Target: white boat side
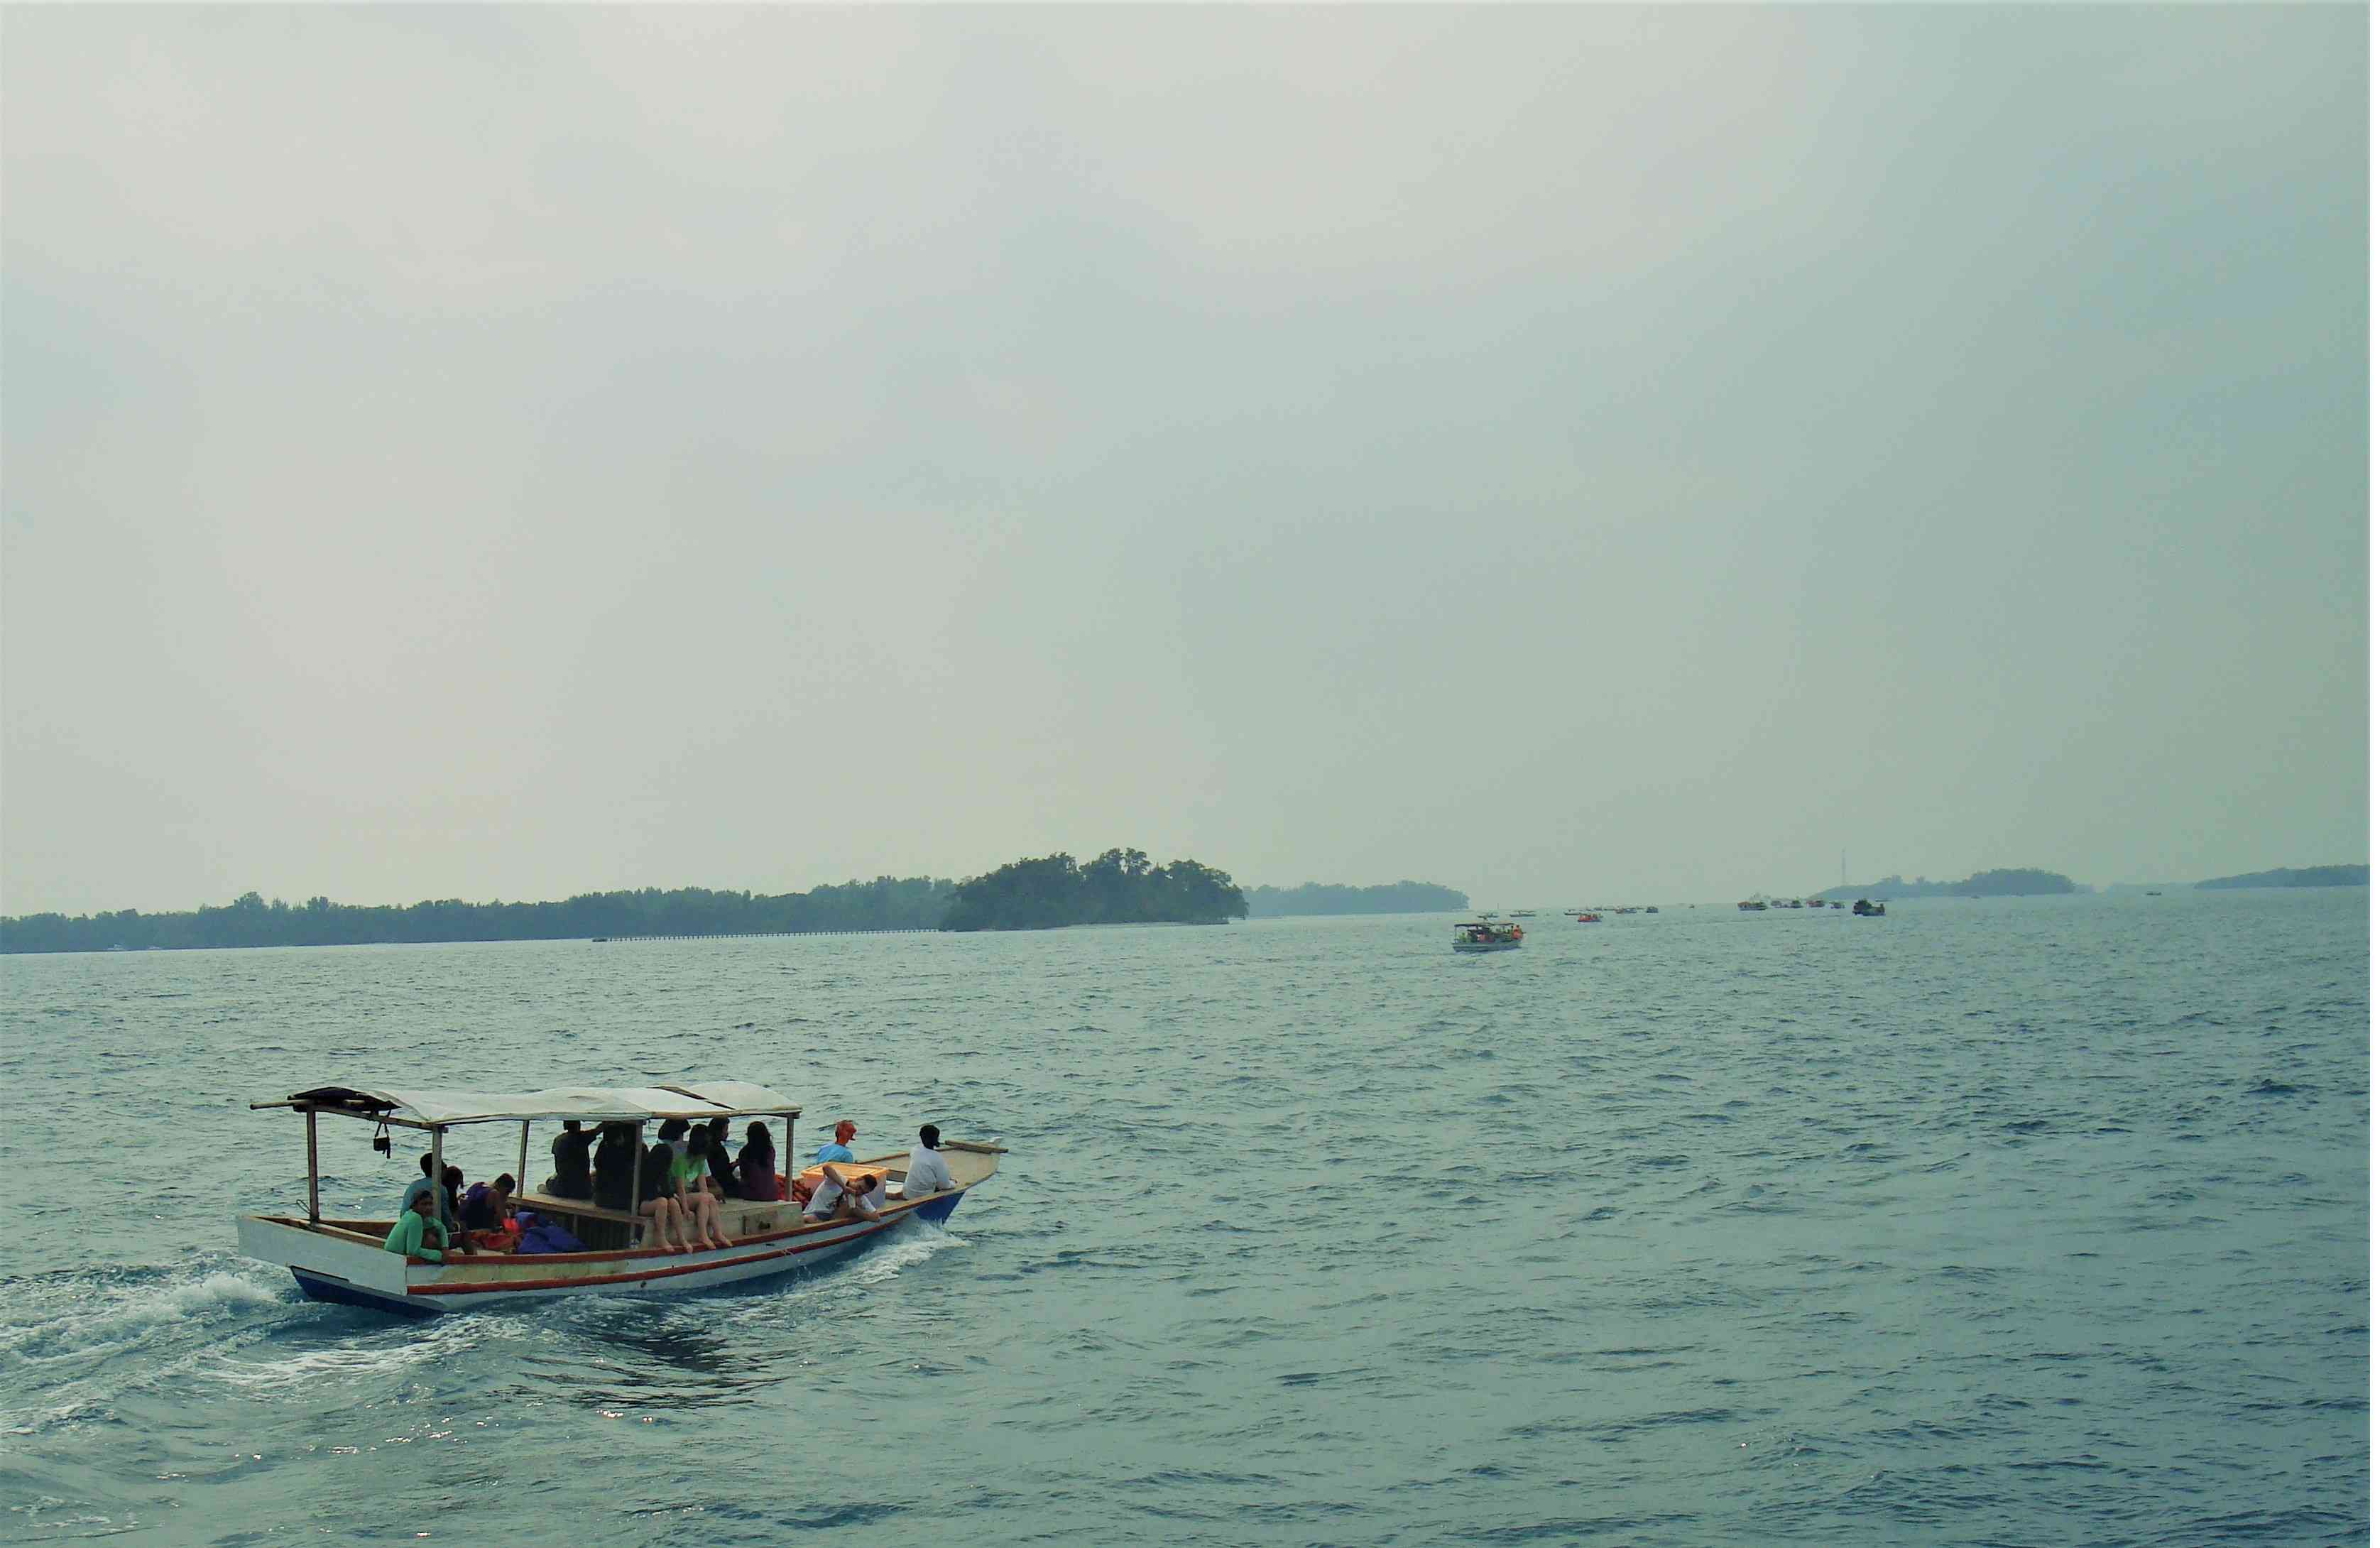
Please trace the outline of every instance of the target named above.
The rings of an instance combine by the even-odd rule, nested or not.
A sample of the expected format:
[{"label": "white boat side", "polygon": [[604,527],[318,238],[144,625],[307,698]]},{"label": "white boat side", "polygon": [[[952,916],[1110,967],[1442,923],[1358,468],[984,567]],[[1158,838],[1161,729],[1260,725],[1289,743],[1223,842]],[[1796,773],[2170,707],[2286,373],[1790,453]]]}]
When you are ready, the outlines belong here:
[{"label": "white boat side", "polygon": [[[420,1316],[573,1295],[665,1295],[695,1291],[810,1267],[899,1227],[913,1217],[931,1221],[947,1220],[966,1191],[996,1173],[999,1148],[947,1140],[942,1148],[956,1187],[913,1201],[895,1198],[878,1218],[804,1223],[795,1203],[727,1201],[721,1223],[736,1245],[690,1253],[663,1249],[635,1248],[565,1253],[451,1253],[443,1263],[410,1260],[384,1247],[389,1221],[310,1221],[300,1216],[245,1215],[237,1219],[240,1249],[247,1257],[289,1268],[307,1296]],[[559,1215],[613,1216],[587,1205],[528,1195],[527,1207]],[[896,1177],[905,1169],[905,1155],[891,1155],[855,1164]]]}]

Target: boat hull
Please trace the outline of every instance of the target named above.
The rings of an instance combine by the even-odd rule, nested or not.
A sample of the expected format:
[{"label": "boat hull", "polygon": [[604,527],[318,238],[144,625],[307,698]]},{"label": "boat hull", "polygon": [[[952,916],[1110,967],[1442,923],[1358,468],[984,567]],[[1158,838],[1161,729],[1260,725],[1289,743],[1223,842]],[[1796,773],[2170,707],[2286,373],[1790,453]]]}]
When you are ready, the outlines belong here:
[{"label": "boat hull", "polygon": [[1522,943],[1518,941],[1500,942],[1474,942],[1465,941],[1453,943],[1453,950],[1459,953],[1476,953],[1515,950],[1520,949]]},{"label": "boat hull", "polygon": [[901,1227],[907,1220],[947,1221],[964,1193],[953,1191],[873,1222],[856,1221],[825,1229],[809,1228],[778,1238],[690,1254],[648,1251],[462,1257],[447,1264],[413,1263],[359,1241],[322,1242],[304,1226],[263,1217],[243,1217],[239,1223],[243,1254],[289,1267],[301,1292],[309,1298],[419,1317],[570,1296],[599,1295],[662,1296],[699,1291],[789,1273],[831,1261]]},{"label": "boat hull", "polygon": [[288,1268],[306,1297],[416,1317],[578,1295],[665,1296],[710,1289],[789,1273],[830,1261],[917,1220],[947,1221],[967,1191],[996,1170],[994,1154],[979,1148],[962,1152],[954,1148],[950,1157],[957,1187],[914,1201],[895,1200],[878,1219],[812,1223],[802,1220],[796,1204],[731,1201],[722,1219],[737,1245],[691,1253],[642,1247],[551,1254],[459,1253],[441,1263],[407,1260],[382,1245],[390,1223],[252,1215],[237,1221],[242,1255]]}]

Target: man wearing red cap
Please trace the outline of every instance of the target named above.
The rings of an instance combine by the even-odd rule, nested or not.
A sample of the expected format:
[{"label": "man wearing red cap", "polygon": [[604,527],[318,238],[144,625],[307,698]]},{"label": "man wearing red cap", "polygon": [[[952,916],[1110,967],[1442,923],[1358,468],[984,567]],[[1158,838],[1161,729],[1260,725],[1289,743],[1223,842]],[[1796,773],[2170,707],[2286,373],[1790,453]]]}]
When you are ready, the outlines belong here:
[{"label": "man wearing red cap", "polygon": [[835,1124],[833,1141],[820,1147],[813,1160],[818,1164],[838,1163],[850,1164],[856,1160],[855,1153],[849,1147],[849,1142],[857,1133],[856,1126],[848,1118]]}]

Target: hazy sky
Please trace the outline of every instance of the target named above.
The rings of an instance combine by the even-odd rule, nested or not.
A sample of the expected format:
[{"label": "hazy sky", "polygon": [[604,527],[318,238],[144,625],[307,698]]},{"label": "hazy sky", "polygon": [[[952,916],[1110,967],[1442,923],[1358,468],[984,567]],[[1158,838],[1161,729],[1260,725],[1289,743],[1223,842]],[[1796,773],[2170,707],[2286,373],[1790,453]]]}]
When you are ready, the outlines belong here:
[{"label": "hazy sky", "polygon": [[1130,844],[1261,882],[1440,880],[1487,903],[1717,899],[1854,880],[2037,863],[2099,884],[2368,858],[2368,18],[2363,7],[1312,9],[9,8],[0,38],[0,910],[188,908],[245,892],[367,903],[698,884],[776,892],[875,873],[965,875],[1023,855]]}]

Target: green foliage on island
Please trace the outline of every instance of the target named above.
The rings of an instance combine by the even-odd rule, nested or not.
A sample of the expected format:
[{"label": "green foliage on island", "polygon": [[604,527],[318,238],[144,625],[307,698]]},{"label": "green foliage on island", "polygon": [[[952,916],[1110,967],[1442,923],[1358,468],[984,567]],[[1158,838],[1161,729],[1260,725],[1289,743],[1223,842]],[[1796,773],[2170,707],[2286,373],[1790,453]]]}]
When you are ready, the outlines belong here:
[{"label": "green foliage on island", "polygon": [[1247,916],[1248,903],[1229,874],[1186,859],[1158,866],[1138,849],[1111,848],[1092,860],[1079,863],[1068,853],[1016,860],[990,873],[961,882],[941,928],[953,931],[1049,929],[1081,924],[1167,922],[1214,923]]},{"label": "green foliage on island", "polygon": [[2288,868],[2206,880],[2194,884],[2197,890],[2265,887],[2350,886],[2369,885],[2369,866],[2361,863],[2291,869]]},{"label": "green foliage on island", "polygon": [[2001,869],[1979,872],[1960,882],[1932,882],[1921,876],[1906,882],[1897,874],[1862,886],[1841,886],[1813,895],[1825,899],[1849,901],[1861,897],[1882,901],[1911,898],[1946,896],[2007,896],[2070,894],[2084,890],[2064,875],[2039,869]]},{"label": "green foliage on island", "polygon": [[1247,892],[1249,915],[1258,918],[1323,915],[1348,915],[1465,911],[1471,907],[1467,894],[1444,886],[1410,881],[1364,887],[1310,883],[1288,890],[1262,884]]},{"label": "green foliage on island", "polygon": [[64,952],[125,949],[383,944],[938,928],[953,904],[957,887],[948,879],[887,877],[776,896],[692,888],[588,893],[562,902],[516,903],[437,900],[405,906],[349,906],[318,896],[298,907],[251,892],[226,906],[148,915],[131,909],[71,918],[53,912],[0,920],[0,952]]}]

